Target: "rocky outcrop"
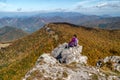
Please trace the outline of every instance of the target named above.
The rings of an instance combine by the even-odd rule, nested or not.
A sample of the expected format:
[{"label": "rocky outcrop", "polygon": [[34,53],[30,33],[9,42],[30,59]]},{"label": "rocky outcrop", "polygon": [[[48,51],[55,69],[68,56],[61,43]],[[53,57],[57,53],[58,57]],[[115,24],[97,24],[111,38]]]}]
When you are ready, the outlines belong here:
[{"label": "rocky outcrop", "polygon": [[82,51],[82,46],[79,46],[79,45],[75,47],[66,48],[66,46],[69,44],[65,43],[61,45],[60,45],[56,48],[53,50],[51,55],[55,58],[60,57],[58,60],[62,63],[71,64],[69,63],[75,62],[83,64],[86,64],[87,62],[87,56],[84,56],[80,54]]},{"label": "rocky outcrop", "polygon": [[120,56],[111,56],[104,58],[104,61],[103,59],[104,63],[110,62],[109,61],[111,62],[118,63],[120,64]]},{"label": "rocky outcrop", "polygon": [[101,66],[108,65],[107,67],[111,66],[109,67],[114,70],[115,71],[116,71],[120,72],[120,56],[110,56],[108,57],[107,57],[101,60],[101,61],[103,65]]},{"label": "rocky outcrop", "polygon": [[6,44],[0,43],[0,49],[3,49],[11,44],[12,43],[4,43]]},{"label": "rocky outcrop", "polygon": [[[39,57],[37,61],[36,62],[35,66],[29,71],[27,73],[23,79],[24,80],[120,80],[120,78],[114,75],[110,75],[106,74],[103,72],[98,68],[90,66],[87,65],[87,57],[80,54],[82,51],[82,46],[79,46],[79,45],[76,47],[69,48],[65,48],[66,44],[65,42],[64,44],[60,45],[56,48],[53,50],[51,54],[49,53],[45,53]],[[66,62],[67,63],[63,63],[65,64],[58,62],[60,61],[55,58],[60,54],[61,54],[61,59],[60,57],[61,62],[63,62],[65,58]]]}]

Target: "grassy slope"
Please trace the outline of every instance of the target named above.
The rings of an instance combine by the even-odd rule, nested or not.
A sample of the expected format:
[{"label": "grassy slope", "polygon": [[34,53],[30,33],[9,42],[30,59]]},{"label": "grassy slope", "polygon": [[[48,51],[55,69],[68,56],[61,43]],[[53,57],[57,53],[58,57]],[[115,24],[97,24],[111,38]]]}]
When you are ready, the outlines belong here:
[{"label": "grassy slope", "polygon": [[7,42],[18,39],[24,36],[28,35],[28,33],[23,31],[23,30],[12,27],[6,26],[2,28],[0,28],[0,42]]},{"label": "grassy slope", "polygon": [[[43,28],[40,30],[34,33],[33,34],[16,41],[10,46],[4,50],[1,50],[0,53],[0,65],[1,63],[0,70],[0,79],[9,80],[20,80],[31,67],[34,66],[35,62],[40,55],[45,52],[52,52],[50,51],[59,44],[66,42],[68,42],[71,38],[73,34],[77,34],[78,36],[80,46],[81,45],[83,45],[83,53],[81,53],[89,57],[88,63],[91,65],[95,65],[95,63],[99,58],[103,58],[110,55],[120,55],[120,31],[111,31],[105,30],[95,29],[80,27],[74,25],[68,24],[62,23],[64,24],[59,24],[55,23],[57,24],[50,24],[46,25],[48,26],[56,33],[51,36]],[[53,35],[58,35],[58,39],[57,42],[53,36]]]}]

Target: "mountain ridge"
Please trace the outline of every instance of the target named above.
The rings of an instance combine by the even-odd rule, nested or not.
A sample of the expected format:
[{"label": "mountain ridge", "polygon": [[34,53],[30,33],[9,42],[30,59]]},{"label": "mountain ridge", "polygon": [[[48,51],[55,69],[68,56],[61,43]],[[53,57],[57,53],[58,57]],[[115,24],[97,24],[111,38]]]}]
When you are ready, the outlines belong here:
[{"label": "mountain ridge", "polygon": [[104,17],[93,15],[85,15],[80,13],[70,12],[52,12],[54,13],[50,12],[52,13],[43,13],[37,14],[33,16],[25,17],[26,16],[22,17],[8,17],[0,18],[0,27],[7,26],[12,26],[23,29],[24,30],[31,33],[36,31],[37,30],[38,30],[43,26],[46,24],[54,22],[65,22],[78,25],[82,25],[88,27],[94,27],[108,29],[120,29],[119,25],[120,19],[120,17]]},{"label": "mountain ridge", "polygon": [[[81,45],[83,45],[83,51],[81,54],[88,56],[88,64],[91,65],[95,66],[96,62],[99,59],[103,58],[107,56],[116,55],[120,56],[119,52],[120,52],[119,47],[120,49],[120,30],[108,30],[92,28],[87,28],[67,23],[51,23],[47,24],[39,30],[32,34],[20,39],[15,41],[9,46],[2,50],[0,50],[0,56],[4,56],[5,57],[0,57],[0,69],[1,67],[0,74],[0,78],[7,80],[8,79],[12,79],[10,80],[17,79],[21,79],[27,72],[30,68],[34,66],[34,64],[40,55],[44,53],[48,53],[52,51],[56,46],[65,42],[69,42],[69,41],[74,34],[76,34],[78,37],[80,46]],[[17,65],[17,69],[16,67]]]}]

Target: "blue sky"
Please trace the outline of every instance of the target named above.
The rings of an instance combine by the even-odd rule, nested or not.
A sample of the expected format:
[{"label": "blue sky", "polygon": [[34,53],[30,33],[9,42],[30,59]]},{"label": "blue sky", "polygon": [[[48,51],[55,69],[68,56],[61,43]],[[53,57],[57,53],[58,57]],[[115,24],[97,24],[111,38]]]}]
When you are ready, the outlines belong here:
[{"label": "blue sky", "polygon": [[71,11],[78,12],[86,14],[104,15],[119,15],[120,17],[120,0],[0,0],[0,12],[32,12],[36,11],[43,12],[54,12],[58,11],[71,12]]}]

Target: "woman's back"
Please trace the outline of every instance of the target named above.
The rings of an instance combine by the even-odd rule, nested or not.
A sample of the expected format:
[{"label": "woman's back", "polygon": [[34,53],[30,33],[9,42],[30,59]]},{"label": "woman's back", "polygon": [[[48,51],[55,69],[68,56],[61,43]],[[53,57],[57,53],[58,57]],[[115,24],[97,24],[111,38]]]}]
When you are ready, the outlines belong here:
[{"label": "woman's back", "polygon": [[78,42],[77,36],[75,34],[72,39],[69,43],[69,47],[72,47],[77,46]]}]

